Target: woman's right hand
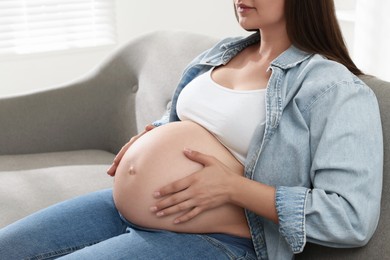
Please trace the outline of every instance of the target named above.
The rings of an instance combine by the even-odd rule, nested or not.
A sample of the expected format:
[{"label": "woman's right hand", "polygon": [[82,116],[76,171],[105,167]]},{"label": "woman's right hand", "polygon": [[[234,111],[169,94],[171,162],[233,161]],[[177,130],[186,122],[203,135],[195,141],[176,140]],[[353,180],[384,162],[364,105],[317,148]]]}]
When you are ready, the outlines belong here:
[{"label": "woman's right hand", "polygon": [[107,171],[107,174],[113,177],[114,175],[115,177],[116,170],[121,160],[126,152],[133,143],[140,137],[147,132],[155,128],[155,126],[151,124],[150,124],[146,126],[145,125],[145,130],[137,135],[132,137],[129,142],[124,145],[114,159],[113,163]]}]

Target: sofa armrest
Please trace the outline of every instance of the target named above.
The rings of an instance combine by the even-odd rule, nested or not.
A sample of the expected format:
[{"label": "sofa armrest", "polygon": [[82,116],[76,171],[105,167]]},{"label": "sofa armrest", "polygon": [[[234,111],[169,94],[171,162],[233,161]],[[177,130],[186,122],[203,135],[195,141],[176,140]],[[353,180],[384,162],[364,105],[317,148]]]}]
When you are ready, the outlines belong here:
[{"label": "sofa armrest", "polygon": [[120,49],[98,67],[83,77],[73,82],[48,90],[30,94],[0,99],[0,155],[9,154],[19,154],[49,152],[86,149],[101,149],[115,153],[128,139],[132,135],[136,133],[134,103],[137,80],[131,71],[128,57],[125,65],[121,55]]},{"label": "sofa armrest", "polygon": [[133,135],[142,130],[145,125],[161,117],[170,101],[174,89],[184,68],[192,59],[215,43],[217,39],[201,35],[176,31],[161,31],[146,34],[134,39],[117,50],[98,67],[83,78],[65,85],[49,90],[22,96],[0,99],[0,155],[34,153],[88,149],[101,149],[114,153]]}]

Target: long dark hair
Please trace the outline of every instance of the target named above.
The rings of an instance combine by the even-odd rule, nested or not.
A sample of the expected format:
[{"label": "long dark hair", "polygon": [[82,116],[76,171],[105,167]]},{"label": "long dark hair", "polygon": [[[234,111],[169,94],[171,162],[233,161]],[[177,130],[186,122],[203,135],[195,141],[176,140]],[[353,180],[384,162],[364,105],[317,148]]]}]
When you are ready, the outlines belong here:
[{"label": "long dark hair", "polygon": [[[309,53],[317,53],[322,55],[329,59],[340,63],[347,67],[354,75],[363,75],[364,73],[355,65],[350,56],[342,35],[342,33],[336,16],[334,2],[333,0],[285,0],[285,9],[286,27],[288,36],[293,45],[300,49]],[[238,21],[239,18],[235,9],[235,14]],[[256,30],[247,30],[250,31],[258,31]]]},{"label": "long dark hair", "polygon": [[340,63],[347,67],[354,75],[363,75],[362,71],[355,65],[350,56],[342,35],[338,21],[336,17],[334,2],[333,0],[285,0],[285,7],[286,27],[289,39],[296,47],[310,53],[317,53],[322,55],[329,59]]}]

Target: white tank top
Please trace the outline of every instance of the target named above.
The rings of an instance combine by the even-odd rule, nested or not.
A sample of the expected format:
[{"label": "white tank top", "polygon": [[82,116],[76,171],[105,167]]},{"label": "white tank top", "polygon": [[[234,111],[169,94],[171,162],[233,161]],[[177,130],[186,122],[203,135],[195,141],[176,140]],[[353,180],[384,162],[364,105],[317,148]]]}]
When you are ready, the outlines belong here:
[{"label": "white tank top", "polygon": [[207,72],[197,77],[193,80],[183,89],[178,98],[177,105],[177,113],[180,120],[190,120],[202,126],[210,132],[243,164],[247,155],[251,139],[256,127],[260,123],[265,124],[265,95],[266,89],[248,90],[234,90],[220,85],[213,81],[211,75],[212,69]]}]

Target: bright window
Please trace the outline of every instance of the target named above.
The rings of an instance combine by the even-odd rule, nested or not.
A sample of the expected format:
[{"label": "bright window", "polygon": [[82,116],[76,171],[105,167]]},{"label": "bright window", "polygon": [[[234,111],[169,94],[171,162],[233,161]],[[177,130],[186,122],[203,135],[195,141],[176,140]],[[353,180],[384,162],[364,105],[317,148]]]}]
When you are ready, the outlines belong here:
[{"label": "bright window", "polygon": [[338,17],[341,23],[342,28],[353,59],[357,66],[365,73],[373,75],[390,82],[389,66],[388,65],[390,58],[390,36],[389,32],[390,24],[390,15],[389,17],[390,4],[390,0],[335,0],[336,6],[338,10]]},{"label": "bright window", "polygon": [[337,12],[338,18],[341,22],[355,22],[356,18],[356,10],[357,0],[334,0]]},{"label": "bright window", "polygon": [[0,0],[0,55],[34,53],[108,45],[115,43],[114,1],[110,0]]}]

